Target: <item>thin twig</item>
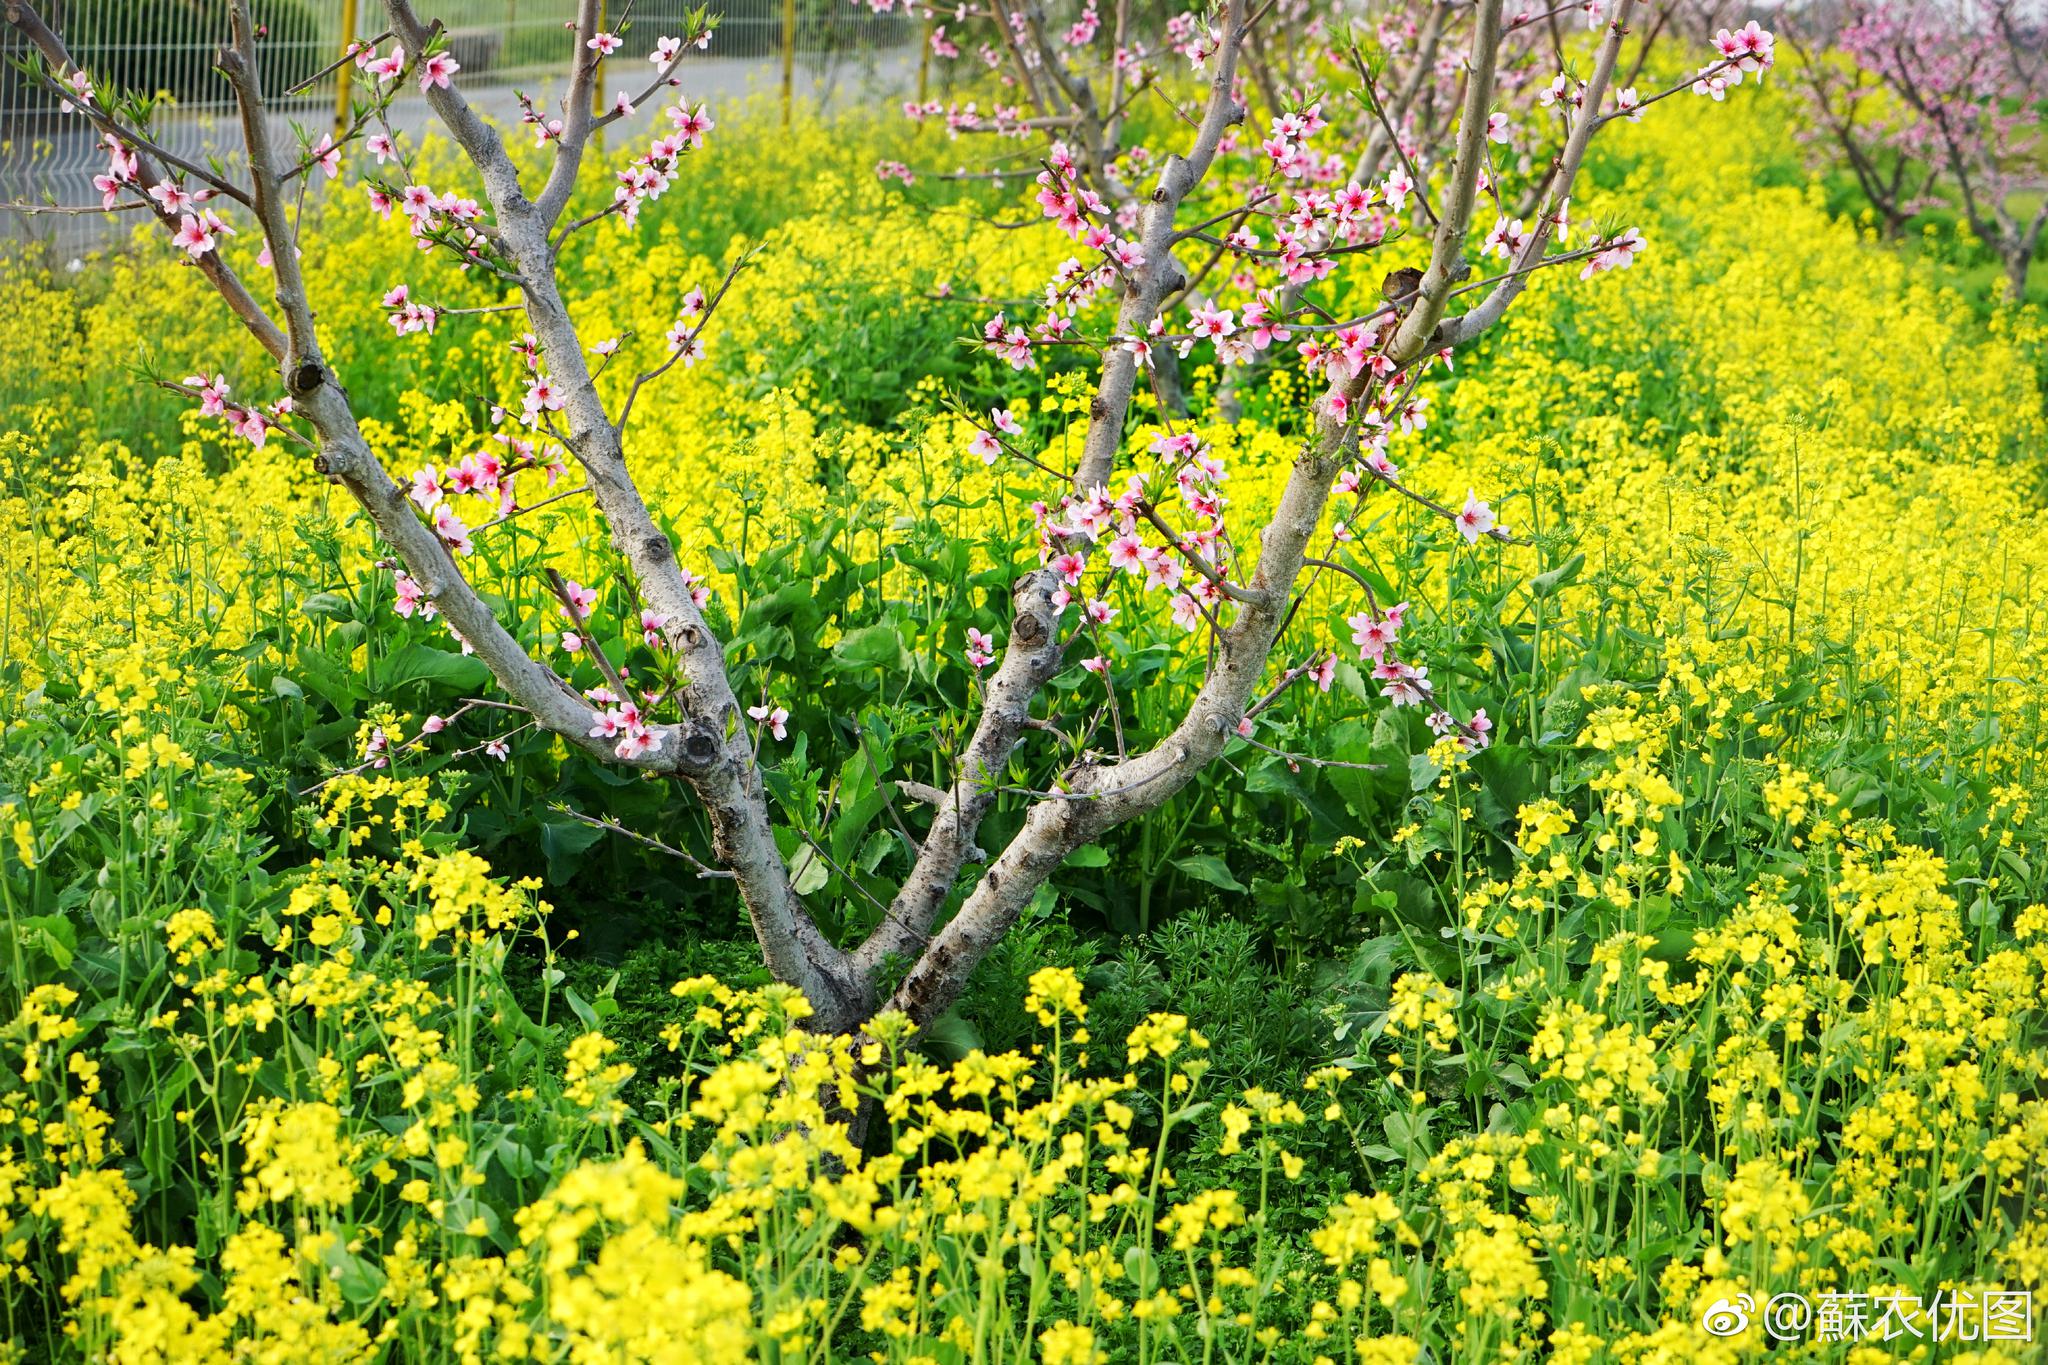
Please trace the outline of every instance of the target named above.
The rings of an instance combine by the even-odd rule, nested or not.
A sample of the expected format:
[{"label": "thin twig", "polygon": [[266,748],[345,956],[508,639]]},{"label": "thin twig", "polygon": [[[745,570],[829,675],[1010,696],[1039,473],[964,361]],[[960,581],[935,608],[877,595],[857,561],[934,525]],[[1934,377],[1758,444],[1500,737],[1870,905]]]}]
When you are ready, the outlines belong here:
[{"label": "thin twig", "polygon": [[522,507],[516,507],[511,511],[473,529],[472,536],[512,521],[559,501],[591,491],[590,486],[586,484],[553,495]]},{"label": "thin twig", "polygon": [[568,590],[567,583],[559,571],[549,566],[545,571],[549,584],[607,682],[622,704],[630,699],[632,694],[600,645],[592,636],[583,613]]},{"label": "thin twig", "polygon": [[811,834],[800,826],[795,826],[795,831],[806,845],[836,874],[872,905],[881,910],[885,917],[891,916],[891,908],[872,894],[855,878],[843,868]]},{"label": "thin twig", "polygon": [[340,69],[356,60],[357,53],[367,48],[374,49],[393,36],[393,31],[388,29],[359,46],[352,42],[349,51],[341,58],[320,69],[297,84],[284,91],[280,99],[289,99],[320,83]]},{"label": "thin twig", "polygon": [[758,247],[744,251],[728,271],[717,291],[706,304],[702,318],[665,362],[652,370],[641,374],[634,380],[614,427],[623,436],[633,406],[642,388],[671,369],[697,340],[708,326],[719,305],[738,276],[750,263]]},{"label": "thin twig", "polygon": [[1363,763],[1326,759],[1282,750],[1249,737],[1243,737],[1245,742],[1256,748],[1278,757],[1298,769],[1299,765],[1306,764],[1319,769],[1323,768],[1366,771],[1385,771],[1386,764]]},{"label": "thin twig", "polygon": [[695,868],[698,879],[737,879],[737,874],[733,871],[708,865],[688,852],[627,828],[613,820],[587,815],[561,802],[555,802],[551,808],[583,824],[612,833],[686,862]]},{"label": "thin twig", "polygon": [[1373,79],[1356,45],[1349,52],[1352,63],[1362,82],[1361,93],[1401,160],[1413,185],[1422,190],[1417,199],[1433,227],[1438,226],[1438,220],[1423,176],[1410,157],[1388,118],[1375,90]]}]

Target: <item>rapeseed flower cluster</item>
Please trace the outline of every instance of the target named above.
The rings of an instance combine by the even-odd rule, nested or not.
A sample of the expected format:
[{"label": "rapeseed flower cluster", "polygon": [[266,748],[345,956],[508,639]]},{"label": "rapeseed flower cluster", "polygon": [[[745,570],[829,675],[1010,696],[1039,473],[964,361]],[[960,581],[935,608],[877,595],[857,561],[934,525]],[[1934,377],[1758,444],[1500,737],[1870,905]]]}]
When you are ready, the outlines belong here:
[{"label": "rapeseed flower cluster", "polygon": [[[2041,1001],[2048,976],[2048,908],[1987,948],[1964,933],[1952,877],[1877,826],[1819,834],[1816,896],[1766,885],[1674,957],[1654,935],[1620,932],[1596,946],[1584,971],[1556,974],[1548,938],[1512,934],[1470,991],[1412,972],[1396,981],[1382,1022],[1386,1073],[1331,1066],[1299,1086],[1207,1097],[1208,1041],[1184,1016],[1144,1018],[1115,1051],[1122,1068],[1090,1068],[1079,1027],[1089,1011],[1076,973],[1042,968],[1030,978],[1028,1007],[1060,1049],[969,1052],[950,1065],[917,1049],[917,1031],[895,1016],[861,1037],[807,1034],[808,1004],[785,988],[677,982],[666,1047],[642,1088],[602,1029],[576,1034],[556,1061],[509,1065],[497,1039],[521,1037],[507,951],[542,930],[542,907],[475,857],[415,854],[416,870],[343,852],[287,892],[288,920],[347,915],[349,934],[225,925],[199,909],[170,915],[156,931],[178,974],[166,1009],[150,1025],[191,1074],[167,1095],[175,1122],[143,1131],[107,1108],[107,1019],[81,1019],[70,987],[44,984],[25,995],[0,1034],[0,1212],[16,1294],[48,1284],[72,1349],[112,1361],[328,1358],[749,1360],[847,1357],[909,1363],[958,1350],[1096,1361],[1168,1354],[1207,1341],[1226,1360],[1405,1360],[1420,1344],[1510,1359],[1568,1347],[1573,1359],[1663,1360],[1706,1304],[1731,1294],[1892,1284],[1894,1267],[1947,1263],[1955,1287],[1982,1295],[2041,1285],[2048,1220],[2037,1185],[2048,1158]],[[1505,903],[1597,901],[1603,867],[1636,856],[1599,836],[1616,813],[1554,835],[1507,880]],[[129,1143],[170,1141],[196,1195],[198,1241],[155,1245],[142,1232]],[[1444,1051],[1489,1033],[1523,1092],[1474,1129],[1433,1092]],[[1276,1221],[1310,1179],[1295,1149],[1324,1131],[1372,1154],[1369,1186],[1328,1197],[1305,1230]],[[1213,1142],[1225,1183],[1186,1183],[1172,1153]],[[1608,732],[1652,736],[1654,717],[1616,708]],[[1622,773],[1640,747],[1584,747]],[[1503,1016],[1491,986],[1512,980],[1517,1010]],[[1553,856],[1592,880],[1544,875]]]}]

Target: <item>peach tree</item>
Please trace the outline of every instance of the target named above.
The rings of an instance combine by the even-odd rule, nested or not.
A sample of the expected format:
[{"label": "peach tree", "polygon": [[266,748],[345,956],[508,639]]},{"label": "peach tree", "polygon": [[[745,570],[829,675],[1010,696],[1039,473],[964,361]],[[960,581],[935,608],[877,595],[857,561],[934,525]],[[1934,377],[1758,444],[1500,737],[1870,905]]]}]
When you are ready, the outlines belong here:
[{"label": "peach tree", "polygon": [[[992,128],[1030,156],[1032,205],[1073,250],[1033,304],[980,318],[974,342],[1021,374],[1052,354],[1083,357],[1091,380],[1085,439],[1070,465],[1034,443],[1005,406],[971,414],[978,431],[959,459],[1008,463],[1037,486],[1035,549],[1008,583],[1007,626],[968,634],[965,660],[977,679],[943,785],[869,776],[893,803],[912,857],[869,934],[837,942],[794,877],[764,780],[763,749],[787,735],[786,709],[736,693],[733,660],[708,623],[706,569],[685,564],[634,473],[632,415],[667,375],[702,356],[730,287],[677,289],[675,324],[649,354],[580,333],[565,298],[583,233],[632,230],[644,204],[689,186],[687,166],[715,129],[709,110],[680,93],[689,55],[713,42],[716,20],[700,10],[682,31],[640,42],[596,0],[577,0],[559,101],[521,95],[510,112],[539,146],[544,173],[524,169],[466,91],[443,29],[405,0],[383,0],[387,31],[343,54],[369,89],[338,134],[287,136],[262,83],[260,34],[243,0],[224,0],[227,36],[215,60],[240,109],[240,158],[201,164],[161,144],[151,101],[101,85],[27,2],[5,0],[5,19],[34,46],[48,96],[97,131],[107,156],[97,209],[149,215],[276,366],[279,393],[259,403],[206,373],[175,385],[245,438],[302,446],[308,474],[344,488],[375,529],[401,612],[433,616],[488,668],[498,692],[476,701],[629,776],[688,788],[712,833],[700,874],[733,883],[772,974],[806,993],[825,1028],[855,1031],[882,1009],[932,1021],[1068,857],[1112,828],[1145,818],[1237,745],[1315,764],[1261,740],[1261,721],[1347,664],[1367,670],[1388,706],[1420,708],[1442,743],[1473,751],[1493,735],[1486,713],[1453,714],[1403,640],[1405,603],[1382,601],[1341,550],[1373,500],[1402,499],[1447,520],[1469,544],[1514,539],[1477,491],[1441,498],[1403,479],[1398,442],[1422,421],[1428,384],[1499,322],[1539,271],[1570,270],[1586,281],[1630,266],[1647,245],[1635,228],[1577,223],[1570,208],[1596,134],[1673,96],[1720,97],[1773,64],[1772,36],[1755,25],[1719,32],[1699,71],[1658,90],[1619,80],[1642,7],[1630,0],[1508,7],[1500,0],[1390,6],[1357,36],[1298,0],[1232,0],[1171,19],[1158,49],[1140,52],[1123,3],[1106,35],[1093,0],[1056,21],[1036,0],[963,6],[940,38],[978,47],[1029,104],[991,110]],[[344,156],[358,160],[365,193],[431,257],[503,284],[526,382],[496,398],[492,441],[453,464],[392,471],[372,451],[349,382],[326,355],[300,255],[309,182],[339,176]],[[1233,514],[1224,459],[1164,403],[1156,434],[1137,440],[1135,400],[1164,357],[1200,353],[1233,368],[1286,352],[1316,383],[1297,452],[1270,513],[1249,526]],[[630,671],[601,644],[593,591],[542,565],[562,626],[551,648],[531,620],[506,619],[464,568],[486,526],[548,510],[569,493],[587,493],[634,603],[624,627],[659,663]],[[1157,733],[1128,733],[1118,718],[1118,661],[1103,643],[1109,583],[1126,579],[1201,680]],[[389,116],[394,95],[418,89],[482,186],[480,198],[423,183]],[[1424,266],[1377,272],[1377,304],[1349,317],[1318,304],[1314,286],[1411,236],[1428,249]],[[1049,747],[1048,688],[1064,674],[1088,684],[1094,715]],[[434,332],[450,312],[400,286],[381,299],[397,334]],[[656,101],[662,106],[652,139],[607,158],[598,132]],[[448,722],[432,717],[413,735],[375,736],[370,762],[438,741]],[[1348,611],[1303,611],[1317,582],[1356,590]],[[978,842],[998,805],[1014,815],[1015,834],[986,852]],[[1130,136],[1137,99],[1163,110],[1152,145]],[[639,366],[608,402],[597,377],[627,362]],[[1566,18],[1580,38],[1517,46]],[[235,237],[261,242],[253,262],[230,264]],[[610,177],[610,197],[578,196],[591,176]],[[607,101],[616,65],[641,73]]]}]

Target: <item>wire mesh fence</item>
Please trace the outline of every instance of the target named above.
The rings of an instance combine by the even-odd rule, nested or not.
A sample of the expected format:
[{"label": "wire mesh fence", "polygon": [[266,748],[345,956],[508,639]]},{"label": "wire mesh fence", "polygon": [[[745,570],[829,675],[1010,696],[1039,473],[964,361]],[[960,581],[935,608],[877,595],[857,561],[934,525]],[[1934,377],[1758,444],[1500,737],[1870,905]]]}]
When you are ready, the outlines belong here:
[{"label": "wire mesh fence", "polygon": [[[676,73],[690,96],[718,101],[787,89],[790,102],[829,105],[915,87],[922,26],[904,13],[882,15],[843,0],[712,0],[721,19],[710,51],[688,56]],[[37,8],[94,80],[162,97],[155,140],[183,157],[233,159],[239,132],[226,83],[212,66],[228,25],[225,0],[45,0]],[[512,117],[511,86],[536,94],[561,88],[571,50],[575,0],[435,0],[419,8],[442,23],[464,85],[493,116]],[[28,48],[12,29],[0,26],[0,202],[83,206],[97,201],[90,182],[106,160],[91,129],[18,65]],[[283,139],[293,123],[315,136],[334,120],[343,73],[320,75],[345,49],[348,10],[356,11],[353,37],[372,39],[382,31],[378,0],[251,0],[252,17],[262,28],[260,81],[282,113]],[[77,251],[126,234],[134,218],[0,212],[0,238],[37,240],[61,251]],[[630,37],[603,89],[641,85],[649,72],[641,58],[659,35],[684,33],[687,0],[632,0]],[[401,130],[424,130],[432,118],[417,90],[408,89],[393,103],[392,120]],[[606,0],[615,12],[626,13],[627,0]]]}]

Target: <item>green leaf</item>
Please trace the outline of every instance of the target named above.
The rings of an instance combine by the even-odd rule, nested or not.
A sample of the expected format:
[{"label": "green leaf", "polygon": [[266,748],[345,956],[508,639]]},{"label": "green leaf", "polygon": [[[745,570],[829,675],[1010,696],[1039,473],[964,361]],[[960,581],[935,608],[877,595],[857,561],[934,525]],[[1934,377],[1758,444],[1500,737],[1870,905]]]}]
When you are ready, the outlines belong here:
[{"label": "green leaf", "polygon": [[445,1204],[441,1224],[448,1232],[467,1235],[472,1222],[480,1220],[482,1224],[482,1240],[495,1241],[501,1226],[501,1221],[495,1209],[477,1198],[474,1193],[466,1192]]},{"label": "green leaf", "polygon": [[1099,868],[1108,867],[1110,860],[1107,850],[1098,844],[1087,844],[1076,848],[1068,857],[1067,865],[1077,868]]},{"label": "green leaf", "polygon": [[309,617],[338,620],[350,619],[353,611],[352,605],[346,597],[338,594],[323,592],[308,597],[301,605],[302,612]]},{"label": "green leaf", "polygon": [[1552,596],[1560,589],[1576,581],[1583,569],[1585,558],[1584,552],[1575,552],[1555,567],[1530,579],[1529,590],[1533,597],[1543,599]]},{"label": "green leaf", "polygon": [[[858,841],[870,825],[887,807],[894,793],[893,785],[886,786],[873,784],[872,779],[863,777],[866,787],[859,796],[845,801],[841,814],[831,823],[829,844],[833,859],[843,866],[852,860]],[[848,790],[860,791],[860,786],[849,772],[846,778]],[[864,765],[864,761],[858,754],[850,767]]]},{"label": "green leaf", "polygon": [[334,661],[320,651],[309,639],[301,642],[295,653],[296,668],[304,685],[317,693],[338,711],[348,713],[363,694],[355,672]]},{"label": "green leaf", "polygon": [[39,950],[48,956],[60,972],[69,969],[76,953],[76,926],[63,915],[30,916],[20,921],[21,932],[17,941],[22,947]]},{"label": "green leaf", "polygon": [[1223,890],[1241,893],[1249,890],[1233,876],[1224,860],[1217,855],[1204,853],[1184,856],[1172,860],[1172,865],[1190,877]]},{"label": "green leaf", "polygon": [[893,626],[883,622],[848,633],[833,646],[833,655],[843,666],[862,669],[877,668],[907,673],[910,669],[910,656],[899,631]]},{"label": "green leaf", "polygon": [[879,830],[869,835],[856,860],[859,867],[872,875],[894,845],[893,835],[887,830]]},{"label": "green leaf", "polygon": [[578,821],[562,820],[545,820],[540,823],[541,847],[547,862],[548,881],[556,885],[566,884],[573,876],[583,862],[583,855],[606,833],[601,828]]},{"label": "green leaf", "polygon": [[1288,798],[1308,812],[1313,822],[1311,836],[1326,843],[1348,834],[1355,835],[1361,831],[1341,803],[1334,806],[1302,776],[1291,771],[1285,760],[1277,756],[1267,756],[1247,770],[1244,789],[1249,793],[1279,795]]},{"label": "green leaf", "polygon": [[1412,1164],[1418,1164],[1433,1151],[1429,1135],[1428,1115],[1396,1111],[1385,1115],[1382,1125],[1390,1143]]},{"label": "green leaf", "polygon": [[954,1011],[949,1011],[933,1021],[920,1035],[927,1049],[940,1059],[950,1063],[983,1046],[983,1040],[974,1025]]},{"label": "green leaf", "polygon": [[1049,880],[1038,887],[1024,913],[1027,918],[1042,919],[1051,915],[1057,906],[1057,893]]},{"label": "green leaf", "polygon": [[154,1118],[160,1121],[169,1119],[174,1113],[179,1099],[185,1090],[197,1077],[196,1069],[190,1059],[181,1061],[171,1074],[157,1082],[151,1091],[150,1103]]},{"label": "green leaf", "polygon": [[596,1010],[572,986],[564,990],[564,998],[586,1030],[595,1031],[599,1028],[599,1019]]},{"label": "green leaf", "polygon": [[822,889],[830,879],[830,870],[824,861],[809,844],[804,844],[797,851],[790,863],[791,888],[799,895],[809,895]]},{"label": "green leaf", "polygon": [[532,1178],[537,1169],[537,1164],[530,1149],[509,1134],[500,1138],[493,1152],[501,1169],[515,1180],[526,1180]]},{"label": "green leaf", "polygon": [[378,1267],[346,1249],[343,1239],[330,1237],[326,1241],[323,1257],[330,1281],[334,1283],[345,1301],[356,1307],[364,1307],[373,1303],[381,1296],[387,1277]]},{"label": "green leaf", "polygon": [[397,651],[380,667],[381,683],[389,688],[423,680],[452,691],[473,692],[481,690],[489,684],[489,669],[478,659],[416,643]]}]

